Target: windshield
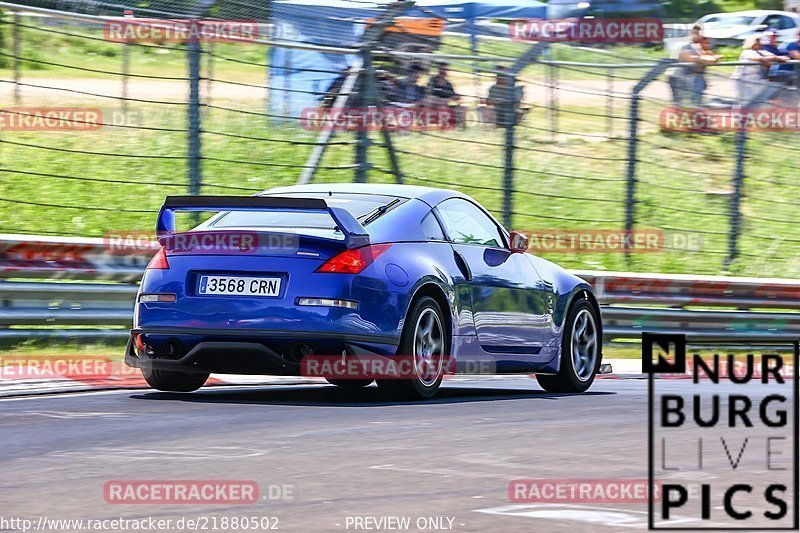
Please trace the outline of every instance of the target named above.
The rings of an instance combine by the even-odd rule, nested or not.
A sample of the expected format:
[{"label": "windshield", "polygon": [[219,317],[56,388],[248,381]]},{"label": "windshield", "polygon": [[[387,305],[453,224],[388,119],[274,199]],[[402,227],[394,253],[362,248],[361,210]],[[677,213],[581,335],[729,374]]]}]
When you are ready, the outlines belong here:
[{"label": "windshield", "polygon": [[[222,215],[211,223],[211,227],[218,228],[260,228],[283,229],[312,229],[333,230],[335,225],[333,220],[327,212],[315,212],[281,209],[279,210],[249,211],[231,211]],[[349,212],[363,224],[367,217],[383,206],[395,202],[392,207],[400,204],[397,197],[392,196],[354,193],[338,193],[317,192],[313,193],[282,193],[268,196],[314,198],[324,199],[329,206],[343,208]]]}]

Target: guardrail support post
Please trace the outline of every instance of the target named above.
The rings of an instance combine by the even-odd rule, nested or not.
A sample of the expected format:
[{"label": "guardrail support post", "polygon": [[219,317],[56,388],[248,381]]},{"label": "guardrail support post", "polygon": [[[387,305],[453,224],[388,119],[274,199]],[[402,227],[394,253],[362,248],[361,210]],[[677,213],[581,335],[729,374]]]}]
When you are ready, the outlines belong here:
[{"label": "guardrail support post", "polygon": [[[675,61],[671,59],[665,59],[660,61],[637,83],[632,92],[631,97],[629,123],[630,135],[628,144],[627,163],[627,169],[625,225],[625,231],[628,235],[633,231],[635,224],[635,208],[637,151],[638,147],[638,128],[641,94],[643,90],[667,69]],[[630,263],[630,249],[628,245],[630,241],[626,239],[626,247],[625,252],[626,260]]]},{"label": "guardrail support post", "polygon": [[200,98],[200,83],[201,51],[199,39],[191,39],[187,44],[188,67],[189,73],[188,138],[188,178],[189,186],[188,191],[190,195],[199,195],[201,188],[201,139],[200,110],[201,105]]}]

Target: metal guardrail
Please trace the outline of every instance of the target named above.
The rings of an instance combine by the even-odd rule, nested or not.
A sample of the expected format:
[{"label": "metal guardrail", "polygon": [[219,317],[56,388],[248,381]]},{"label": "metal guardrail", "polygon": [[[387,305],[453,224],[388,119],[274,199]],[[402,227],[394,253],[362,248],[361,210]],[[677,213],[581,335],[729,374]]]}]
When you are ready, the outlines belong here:
[{"label": "metal guardrail", "polygon": [[[124,338],[131,323],[133,302],[141,274],[153,251],[145,247],[116,251],[109,240],[19,235],[0,235],[0,340],[23,340],[27,338]],[[639,337],[642,331],[691,334],[693,338],[748,337],[800,338],[800,280],[579,271],[574,272],[594,286],[603,307],[606,341]]]},{"label": "metal guardrail", "polygon": [[800,280],[758,278],[593,272],[580,271],[575,272],[593,285],[603,306],[606,340],[640,337],[642,331],[688,334],[697,339],[726,337],[731,338],[752,336],[797,339],[800,335]]}]

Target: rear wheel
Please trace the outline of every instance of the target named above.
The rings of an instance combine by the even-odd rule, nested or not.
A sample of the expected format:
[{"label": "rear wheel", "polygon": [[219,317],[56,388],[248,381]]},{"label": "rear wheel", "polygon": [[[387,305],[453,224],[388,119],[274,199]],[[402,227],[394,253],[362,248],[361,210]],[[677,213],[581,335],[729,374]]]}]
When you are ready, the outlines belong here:
[{"label": "rear wheel", "polygon": [[537,375],[537,380],[542,388],[549,392],[584,392],[590,387],[594,380],[601,363],[600,319],[596,311],[589,301],[584,298],[575,302],[568,313],[562,340],[562,352],[560,370],[557,375]]},{"label": "rear wheel", "polygon": [[449,345],[449,335],[445,328],[446,323],[441,307],[433,298],[425,296],[421,298],[414,304],[407,320],[406,325],[397,354],[410,363],[411,377],[407,379],[378,380],[378,386],[392,396],[407,399],[428,399],[436,394],[442,382]]},{"label": "rear wheel", "polygon": [[142,368],[142,373],[145,380],[151,387],[161,391],[174,392],[192,392],[197,390],[204,385],[209,376],[209,373],[193,373],[150,369]]}]

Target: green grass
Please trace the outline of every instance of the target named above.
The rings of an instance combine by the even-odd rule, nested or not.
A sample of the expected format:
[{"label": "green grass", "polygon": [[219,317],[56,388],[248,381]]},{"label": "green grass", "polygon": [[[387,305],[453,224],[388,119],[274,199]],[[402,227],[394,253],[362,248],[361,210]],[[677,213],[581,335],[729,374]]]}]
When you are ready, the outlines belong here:
[{"label": "green grass", "polygon": [[0,365],[5,361],[25,359],[39,360],[50,357],[58,358],[95,356],[114,361],[123,361],[126,342],[124,334],[121,341],[81,342],[60,341],[31,339],[21,342],[6,342],[0,343]]},{"label": "green grass", "polygon": [[[101,236],[109,232],[150,231],[164,195],[186,192],[185,134],[111,128],[96,132],[5,132],[0,142],[0,180],[0,231]],[[639,228],[659,228],[669,234],[700,232],[704,242],[698,251],[672,250],[634,254],[628,263],[621,254],[554,254],[546,257],[573,268],[720,274],[727,246],[728,212],[734,164],[732,134],[712,136],[679,134],[665,135],[651,127],[643,132],[638,165],[637,218]],[[623,228],[627,141],[581,137],[564,138],[552,144],[549,133],[532,128],[546,125],[545,110],[534,109],[517,133],[515,159],[514,227],[522,230],[583,229],[618,229]],[[795,187],[793,151],[775,148],[775,143],[791,146],[793,137],[788,134],[782,139],[755,133],[751,140],[743,205],[744,221],[741,258],[731,266],[731,274],[800,277],[791,193]],[[203,194],[243,194],[295,182],[311,148],[273,141],[312,141],[314,134],[289,125],[268,124],[262,117],[239,117],[234,122],[228,113],[213,109],[204,118],[204,130],[273,139],[269,142],[203,134]],[[474,125],[466,131],[415,133],[393,136],[408,183],[463,189],[500,216],[502,207],[503,131]],[[147,125],[171,127],[185,123],[181,110],[141,109]],[[601,134],[606,124],[584,123],[582,115],[561,114],[560,128],[588,135]],[[331,146],[322,162],[327,168],[353,164],[353,146]],[[351,169],[320,169],[318,182],[352,181]],[[380,169],[390,167],[383,147],[372,146],[369,157]],[[84,152],[176,157],[165,159],[91,155]],[[394,177],[373,169],[368,179],[373,182],[392,182]],[[60,152],[8,143],[32,144],[74,151]],[[16,203],[12,201],[71,206],[62,208]],[[593,108],[571,107],[573,112],[590,113]],[[336,141],[353,140],[350,133],[337,136]]]},{"label": "green grass", "polygon": [[[664,102],[644,101],[641,115],[636,194],[636,227],[661,229],[669,235],[702,237],[699,249],[677,249],[633,254],[628,261],[621,253],[542,254],[569,268],[800,277],[797,239],[794,229],[795,155],[793,134],[751,134],[748,144],[740,257],[726,270],[722,267],[728,245],[734,154],[734,135],[663,134],[656,125]],[[0,132],[0,231],[92,236],[124,231],[149,232],[165,195],[187,192],[187,148],[185,96],[168,83],[133,78],[130,89],[148,86],[153,99],[175,102],[160,105],[131,102],[129,111],[146,130],[113,126],[90,132]],[[560,91],[557,128],[563,132],[553,137],[549,110],[533,106],[516,132],[513,227],[522,230],[584,229],[621,230],[625,216],[628,100],[614,99],[613,125],[604,116],[608,102],[581,102],[606,86],[605,72],[562,68],[558,79],[571,82],[572,90]],[[316,135],[291,123],[263,117],[266,91],[236,93],[236,86],[217,84],[212,89],[212,105],[242,110],[204,109],[202,114],[203,194],[246,194],[296,181],[309,154]],[[503,130],[471,123],[466,130],[393,135],[407,182],[457,188],[471,194],[500,217],[503,199]],[[24,29],[24,55],[99,70],[119,70],[119,44],[68,37],[55,32]],[[156,47],[132,47],[131,72],[144,75],[183,76],[185,59],[180,44],[163,53]],[[109,118],[121,103],[62,91],[38,92],[23,89],[23,105],[74,105],[102,108]],[[352,181],[354,160],[353,144],[329,147],[316,178],[319,182]],[[264,84],[264,67],[220,60],[214,64],[214,77],[244,83]],[[102,75],[26,63],[22,76],[84,80],[86,92],[95,92],[91,80],[103,80]],[[256,45],[215,45],[215,54],[248,62],[265,63],[266,49]],[[368,174],[371,182],[392,182],[384,147],[372,145],[369,158],[377,166]],[[618,60],[595,52],[557,46],[555,58],[600,63]],[[534,66],[522,74],[527,93],[532,97],[545,91],[542,66]],[[525,44],[488,42],[483,53],[516,56]],[[655,48],[632,47],[615,51],[638,60],[655,59],[665,52]],[[466,74],[457,74],[458,88],[465,93],[482,92]],[[462,53],[465,41],[447,37],[443,52]],[[617,88],[642,74],[641,70],[617,72]],[[353,134],[338,134],[335,142],[353,142]],[[87,30],[62,26],[58,31],[91,33]],[[615,136],[606,139],[611,125]],[[7,69],[0,76],[9,80]]]}]

